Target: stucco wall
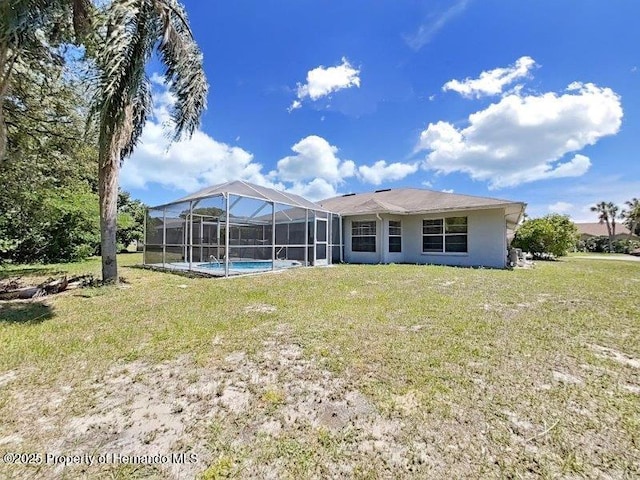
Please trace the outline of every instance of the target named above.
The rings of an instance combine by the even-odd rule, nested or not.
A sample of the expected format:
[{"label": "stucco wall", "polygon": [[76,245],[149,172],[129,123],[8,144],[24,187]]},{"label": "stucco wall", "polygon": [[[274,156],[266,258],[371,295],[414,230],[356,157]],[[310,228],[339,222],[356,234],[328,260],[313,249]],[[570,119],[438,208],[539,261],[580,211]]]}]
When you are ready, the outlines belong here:
[{"label": "stucco wall", "polygon": [[[504,268],[506,261],[506,227],[503,208],[483,210],[458,212],[450,212],[446,214],[405,216],[394,216],[381,214],[379,219],[374,215],[344,217],[344,261],[351,263],[401,263],[434,264],[465,266],[480,266]],[[451,216],[468,216],[468,253],[422,253],[422,220],[448,217]],[[351,222],[355,220],[375,220],[377,229],[376,252],[351,252]],[[388,220],[400,220],[402,224],[402,253],[388,253]]]}]

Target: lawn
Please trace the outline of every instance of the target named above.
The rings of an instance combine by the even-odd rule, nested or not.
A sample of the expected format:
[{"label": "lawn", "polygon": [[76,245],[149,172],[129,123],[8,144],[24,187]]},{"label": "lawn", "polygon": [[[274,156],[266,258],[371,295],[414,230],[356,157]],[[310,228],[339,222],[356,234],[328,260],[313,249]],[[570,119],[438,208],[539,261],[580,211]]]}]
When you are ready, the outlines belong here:
[{"label": "lawn", "polygon": [[[40,465],[0,464],[0,478],[431,478],[631,478],[640,476],[640,263],[571,257],[558,262],[537,262],[535,269],[508,271],[408,265],[366,266],[349,265],[306,269],[224,280],[185,277],[135,268],[139,254],[120,256],[122,286],[76,290],[38,302],[0,304],[0,453],[39,453]],[[61,273],[99,272],[98,260],[78,264],[23,267],[0,271],[3,277],[19,275],[35,280]],[[63,455],[103,455],[101,463],[63,466]]]}]

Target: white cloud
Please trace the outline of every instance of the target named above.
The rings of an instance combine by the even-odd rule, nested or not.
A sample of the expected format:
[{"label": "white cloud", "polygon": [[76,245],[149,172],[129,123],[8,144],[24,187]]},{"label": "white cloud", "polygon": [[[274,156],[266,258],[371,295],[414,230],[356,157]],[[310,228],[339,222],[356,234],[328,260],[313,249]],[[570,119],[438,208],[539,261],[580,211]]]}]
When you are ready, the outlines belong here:
[{"label": "white cloud", "polygon": [[428,188],[432,188],[433,186],[432,182],[428,181],[425,181],[421,182],[422,185]]},{"label": "white cloud", "polygon": [[427,19],[425,23],[421,25],[417,32],[411,35],[405,35],[404,39],[411,48],[417,51],[430,42],[441,29],[450,21],[463,13],[470,2],[467,0],[457,0],[450,8],[443,12]]},{"label": "white cloud", "polygon": [[302,103],[298,100],[294,100],[290,107],[289,106],[288,111],[289,113],[301,107],[302,105]]},{"label": "white cloud", "polygon": [[153,72],[150,78],[151,83],[160,86],[164,87],[166,85],[166,81],[164,77],[156,72]]},{"label": "white cloud", "polygon": [[[253,161],[253,155],[242,148],[217,141],[202,131],[197,129],[191,138],[171,143],[167,135],[166,127],[171,125],[170,110],[174,97],[165,89],[153,92],[154,110],[142,133],[139,143],[131,157],[125,161],[120,173],[120,180],[123,188],[144,188],[150,183],[156,183],[165,187],[188,191],[193,191],[206,186],[232,180],[241,179],[267,186],[273,186],[273,182],[262,173],[262,165]],[[156,85],[165,86],[156,81],[161,77],[154,75]]]},{"label": "white cloud", "polygon": [[549,205],[548,208],[549,212],[555,213],[566,214],[570,212],[574,209],[574,205],[572,203],[561,201],[557,202]]},{"label": "white cloud", "polygon": [[600,138],[618,133],[623,113],[619,96],[609,88],[600,88],[590,83],[582,84],[577,82],[570,85],[565,94],[548,93],[537,95],[523,95],[517,91],[502,97],[500,101],[469,116],[469,126],[459,129],[447,122],[430,123],[420,136],[416,151],[428,150],[423,166],[441,173],[466,172],[475,180],[488,181],[491,189],[512,186],[541,179],[578,176],[584,174],[590,167],[590,158],[577,153],[571,160],[558,163],[567,154],[579,151],[586,146],[595,144]]},{"label": "white cloud", "polygon": [[442,192],[447,193],[454,193],[454,189],[442,189]]},{"label": "white cloud", "polygon": [[379,185],[386,181],[394,181],[402,179],[418,170],[419,164],[417,163],[410,164],[398,162],[389,164],[382,160],[376,162],[371,166],[367,166],[365,165],[358,167],[359,176],[365,181],[374,185]]},{"label": "white cloud", "polygon": [[536,65],[534,60],[530,57],[524,56],[516,60],[515,64],[505,68],[497,68],[489,71],[485,71],[480,74],[479,78],[474,79],[468,78],[462,81],[454,79],[447,82],[442,88],[443,91],[451,90],[459,93],[463,96],[469,98],[473,97],[478,98],[489,95],[497,95],[503,92],[504,87],[512,83],[517,80],[528,76],[531,69]]},{"label": "white cloud", "polygon": [[236,179],[242,179],[255,183],[269,186],[271,182],[261,172],[262,166],[253,161],[253,155],[239,147],[229,145],[217,141],[201,131],[196,131],[190,139],[176,142],[170,145],[163,128],[160,124],[149,122],[144,130],[139,144],[131,158],[126,160],[120,174],[121,182],[124,188],[143,188],[149,183],[156,183],[166,187],[189,191],[193,191],[206,186]]},{"label": "white cloud", "polygon": [[310,200],[315,201],[322,200],[328,198],[334,197],[338,195],[335,185],[321,178],[317,178],[307,183],[299,182],[294,182],[293,186],[287,189],[288,191],[302,196]]},{"label": "white cloud", "polygon": [[302,102],[305,98],[309,98],[313,101],[317,100],[339,90],[354,87],[360,87],[359,69],[354,68],[344,56],[340,65],[329,67],[320,66],[310,70],[307,74],[307,84],[297,84],[297,99],[295,99],[289,108],[289,112],[301,107]]},{"label": "white cloud", "polygon": [[350,160],[342,160],[337,156],[338,148],[329,144],[324,138],[314,135],[309,135],[291,147],[295,155],[285,157],[278,161],[276,174],[278,178],[284,181],[297,182],[314,178],[319,178],[333,184],[341,183],[345,178],[354,176],[356,171],[355,163]]}]

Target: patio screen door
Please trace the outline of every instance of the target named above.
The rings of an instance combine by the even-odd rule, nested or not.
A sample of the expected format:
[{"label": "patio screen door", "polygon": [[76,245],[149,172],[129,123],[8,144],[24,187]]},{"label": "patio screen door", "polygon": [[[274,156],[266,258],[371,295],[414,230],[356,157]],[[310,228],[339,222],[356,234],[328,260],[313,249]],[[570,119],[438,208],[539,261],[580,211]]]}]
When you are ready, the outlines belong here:
[{"label": "patio screen door", "polygon": [[316,218],[316,222],[315,227],[316,227],[315,242],[315,254],[314,265],[327,265],[328,263],[327,257],[328,251],[328,223],[326,219]]}]

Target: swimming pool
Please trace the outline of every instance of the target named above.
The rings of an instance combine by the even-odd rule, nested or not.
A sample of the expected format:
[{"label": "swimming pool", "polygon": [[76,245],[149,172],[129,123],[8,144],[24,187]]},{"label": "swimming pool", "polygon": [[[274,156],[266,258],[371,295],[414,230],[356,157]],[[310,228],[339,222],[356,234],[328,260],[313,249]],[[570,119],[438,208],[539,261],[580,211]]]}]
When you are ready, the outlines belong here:
[{"label": "swimming pool", "polygon": [[[271,260],[259,261],[241,261],[235,260],[229,262],[229,270],[248,272],[253,271],[262,271],[274,269],[290,268],[303,265],[301,262],[289,260],[276,260],[275,263]],[[218,272],[225,272],[225,264],[223,260],[222,262],[210,262],[197,264],[197,267]]]}]

